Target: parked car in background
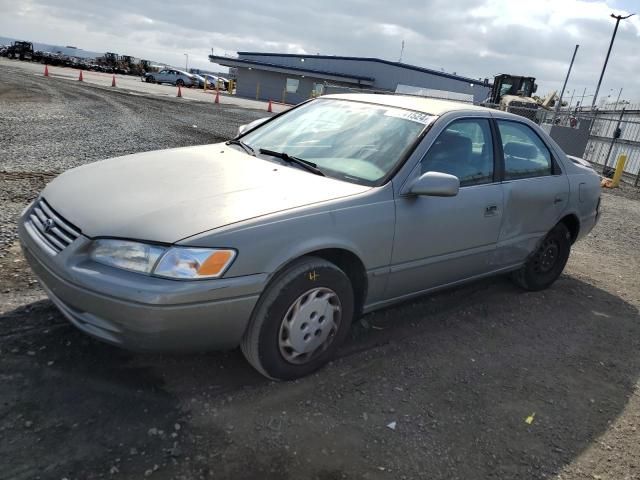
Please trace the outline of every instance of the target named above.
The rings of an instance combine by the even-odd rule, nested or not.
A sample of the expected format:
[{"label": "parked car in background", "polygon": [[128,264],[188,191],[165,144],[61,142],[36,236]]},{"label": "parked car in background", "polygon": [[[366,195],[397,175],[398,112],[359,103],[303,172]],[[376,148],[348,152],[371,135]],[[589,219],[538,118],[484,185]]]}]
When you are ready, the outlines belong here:
[{"label": "parked car in background", "polygon": [[147,83],[159,83],[157,84],[167,83],[178,86],[185,86],[189,87],[198,85],[198,81],[192,74],[179,70],[167,68],[155,72],[146,73],[143,78]]},{"label": "parked car in background", "polygon": [[212,89],[216,89],[218,88],[222,90],[227,90],[229,85],[229,81],[225,78],[220,76],[210,74],[206,74],[202,75],[207,79],[208,88]]},{"label": "parked car in background", "polygon": [[600,178],[584,161],[568,157],[540,127],[520,116],[461,103],[398,95],[344,94],[324,96],[242,128],[238,137],[225,143],[141,153],[86,165],[66,172],[51,182],[19,219],[19,233],[25,256],[54,304],[82,331],[112,344],[137,350],[204,350],[240,347],[251,364],[264,375],[277,379],[292,379],[307,375],[332,359],[355,317],[425,293],[492,275],[509,273],[520,287],[533,291],[549,287],[563,272],[572,244],[589,233],[599,216]]},{"label": "parked car in background", "polygon": [[202,76],[198,74],[191,74],[195,82],[194,86],[200,88],[204,88],[205,82],[205,78]]}]

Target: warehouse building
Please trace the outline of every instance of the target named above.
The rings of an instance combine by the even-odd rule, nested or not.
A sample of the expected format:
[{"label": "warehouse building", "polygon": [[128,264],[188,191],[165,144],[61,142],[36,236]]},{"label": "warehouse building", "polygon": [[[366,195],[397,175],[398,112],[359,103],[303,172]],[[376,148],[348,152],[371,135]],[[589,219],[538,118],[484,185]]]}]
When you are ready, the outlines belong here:
[{"label": "warehouse building", "polygon": [[244,52],[239,52],[237,57],[209,55],[210,61],[234,69],[237,79],[237,96],[297,104],[319,94],[352,89],[375,91],[400,92],[419,92],[425,95],[479,102],[487,99],[490,89],[488,80],[474,79],[402,63],[374,58],[316,55]]}]

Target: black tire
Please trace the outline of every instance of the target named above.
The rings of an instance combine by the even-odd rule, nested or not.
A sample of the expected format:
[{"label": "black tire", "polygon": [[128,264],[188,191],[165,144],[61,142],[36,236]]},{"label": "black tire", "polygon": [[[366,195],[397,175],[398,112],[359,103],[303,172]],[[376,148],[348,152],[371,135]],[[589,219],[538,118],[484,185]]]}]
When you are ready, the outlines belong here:
[{"label": "black tire", "polygon": [[[291,380],[308,375],[323,366],[332,359],[337,349],[347,336],[353,319],[354,309],[354,295],[350,280],[342,270],[332,263],[317,257],[307,256],[297,260],[273,278],[261,296],[255,308],[241,344],[242,352],[251,365],[268,378],[279,380]],[[302,363],[293,363],[285,358],[281,350],[280,341],[285,318],[293,303],[307,292],[318,288],[326,288],[332,290],[338,298],[340,306],[340,319],[335,332],[328,337],[323,349],[319,349]]]},{"label": "black tire", "polygon": [[571,235],[568,229],[563,223],[558,223],[546,236],[536,250],[529,258],[520,270],[513,273],[512,277],[516,284],[529,291],[537,291],[545,289],[552,285],[562,273],[569,258],[571,246]]},{"label": "black tire", "polygon": [[178,79],[177,81],[176,79],[176,86],[184,87],[185,84],[183,80],[182,79]]},{"label": "black tire", "polygon": [[147,76],[146,78],[146,82],[149,83],[155,83],[154,77],[152,76]]}]

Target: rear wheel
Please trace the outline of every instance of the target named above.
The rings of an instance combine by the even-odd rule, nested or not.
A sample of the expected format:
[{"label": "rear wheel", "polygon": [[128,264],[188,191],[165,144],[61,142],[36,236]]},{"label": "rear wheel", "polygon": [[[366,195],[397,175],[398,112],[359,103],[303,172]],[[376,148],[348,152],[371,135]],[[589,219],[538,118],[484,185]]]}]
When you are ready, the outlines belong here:
[{"label": "rear wheel", "polygon": [[571,236],[569,231],[563,223],[558,223],[547,235],[534,253],[520,270],[514,272],[513,279],[518,285],[527,290],[534,291],[545,289],[555,282],[562,272],[569,258],[571,246]]},{"label": "rear wheel", "polygon": [[182,79],[178,79],[176,82],[176,86],[184,87],[185,84],[183,80]]},{"label": "rear wheel", "polygon": [[354,302],[353,290],[347,275],[335,265],[323,259],[315,257],[303,257],[292,264],[273,279],[259,300],[241,344],[242,351],[249,362],[262,374],[272,379],[289,380],[308,375],[327,363],[348,334],[353,316]]}]

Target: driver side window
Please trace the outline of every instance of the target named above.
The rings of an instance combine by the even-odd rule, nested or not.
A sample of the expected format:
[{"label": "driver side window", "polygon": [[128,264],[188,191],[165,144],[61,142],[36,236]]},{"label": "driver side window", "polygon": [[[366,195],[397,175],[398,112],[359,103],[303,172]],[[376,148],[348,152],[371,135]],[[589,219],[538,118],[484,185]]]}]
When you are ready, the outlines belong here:
[{"label": "driver side window", "polygon": [[454,121],[443,131],[429,150],[421,162],[421,169],[422,173],[430,171],[440,172],[454,175],[460,179],[460,187],[490,183],[493,181],[494,163],[494,155],[491,131],[488,119],[476,118]]}]

